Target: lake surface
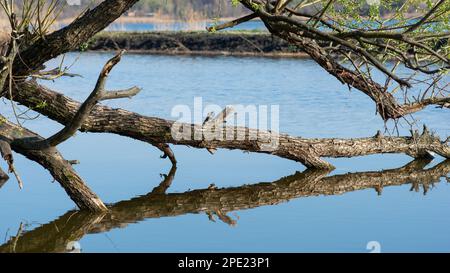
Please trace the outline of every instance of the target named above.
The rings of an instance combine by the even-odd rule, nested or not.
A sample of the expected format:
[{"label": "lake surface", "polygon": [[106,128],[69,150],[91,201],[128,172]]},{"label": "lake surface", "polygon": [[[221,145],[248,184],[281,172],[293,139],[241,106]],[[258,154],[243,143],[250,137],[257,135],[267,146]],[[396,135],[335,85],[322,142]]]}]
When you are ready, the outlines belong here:
[{"label": "lake surface", "polygon": [[[16,166],[22,177],[25,188],[20,191],[15,180],[11,179],[0,188],[0,251],[63,251],[70,242],[77,241],[84,252],[340,252],[369,252],[366,246],[380,244],[382,252],[450,251],[450,186],[445,177],[449,173],[450,163],[441,163],[443,158],[437,158],[422,170],[424,163],[420,162],[407,170],[381,171],[403,167],[412,160],[406,155],[380,155],[346,159],[328,159],[338,168],[330,174],[304,172],[305,168],[298,163],[272,156],[223,150],[211,155],[207,151],[180,146],[172,147],[179,161],[178,170],[171,170],[170,161],[160,159],[161,152],[148,144],[114,135],[78,133],[75,137],[60,146],[61,151],[67,159],[77,159],[82,163],[75,168],[93,190],[106,202],[112,205],[112,214],[104,216],[76,213],[74,205],[59,185],[40,166],[17,155]],[[175,105],[184,104],[193,107],[194,97],[202,97],[204,104],[213,103],[223,107],[229,104],[280,105],[280,131],[303,137],[369,137],[385,127],[370,99],[355,90],[350,91],[309,59],[296,59],[133,55],[128,53],[112,73],[108,83],[109,88],[126,88],[135,85],[143,88],[142,93],[130,100],[108,101],[107,105],[124,108],[146,115],[172,119],[171,110]],[[73,64],[71,72],[81,74],[82,78],[66,78],[45,84],[81,101],[91,92],[99,72],[111,53],[73,53],[66,56],[66,65]],[[431,107],[416,115],[418,125],[425,123],[444,138],[450,134],[450,112]],[[40,116],[37,120],[25,122],[26,126],[47,137],[62,126]],[[1,101],[0,111],[11,118],[10,103]],[[409,127],[403,123],[399,127],[402,134],[408,133]],[[58,60],[49,62],[49,69],[58,65]],[[21,236],[17,240],[11,239],[20,231]],[[207,190],[214,183],[218,190]],[[339,176],[350,172],[358,174]],[[419,182],[429,186],[422,187]]]},{"label": "lake surface", "polygon": [[[192,21],[194,22],[177,21],[165,23],[124,23],[116,22],[107,27],[105,31],[190,31],[205,30],[205,28],[211,26],[215,24],[213,21],[209,20],[207,21]],[[262,21],[256,20],[252,20],[254,21],[249,21],[230,28],[230,30],[249,30],[268,31]],[[220,21],[215,23],[217,24],[224,23]]]},{"label": "lake surface", "polygon": [[[226,21],[218,21],[216,22],[212,20],[200,20],[198,21],[193,21],[189,22],[183,21],[159,22],[153,22],[145,23],[139,22],[135,23],[129,22],[124,23],[122,22],[114,22],[107,27],[104,31],[172,31],[194,31],[205,30],[205,28],[211,26],[215,24],[220,24]],[[234,31],[238,30],[255,31],[267,31],[267,29],[263,23],[259,20],[253,20],[238,25],[228,29]],[[57,28],[58,29],[65,26],[64,24],[60,24]]]}]

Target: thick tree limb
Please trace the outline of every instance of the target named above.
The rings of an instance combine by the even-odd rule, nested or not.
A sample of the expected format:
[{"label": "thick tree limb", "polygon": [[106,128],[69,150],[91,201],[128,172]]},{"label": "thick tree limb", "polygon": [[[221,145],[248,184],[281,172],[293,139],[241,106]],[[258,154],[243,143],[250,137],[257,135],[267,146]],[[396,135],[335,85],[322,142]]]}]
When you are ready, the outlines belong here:
[{"label": "thick tree limb", "polygon": [[2,122],[0,124],[0,140],[10,143],[11,147],[14,151],[23,155],[29,159],[38,163],[48,170],[51,174],[60,184],[75,203],[80,209],[84,209],[92,211],[102,211],[106,210],[106,207],[96,194],[92,192],[75,171],[69,162],[63,158],[61,154],[54,148],[50,148],[42,150],[30,150],[22,145],[31,139],[36,140],[43,139],[42,137],[26,129],[11,123],[1,116],[0,117]]},{"label": "thick tree limb", "polygon": [[[78,241],[87,234],[106,232],[116,228],[124,228],[129,224],[138,222],[150,218],[172,217],[180,215],[195,213],[206,213],[212,216],[211,211],[219,214],[226,223],[233,224],[237,222],[226,215],[231,212],[278,204],[297,198],[303,198],[324,195],[339,195],[360,190],[373,189],[379,194],[386,187],[411,184],[413,190],[423,186],[424,194],[431,185],[440,182],[441,177],[446,177],[450,171],[450,164],[448,160],[428,169],[424,169],[430,161],[426,160],[416,160],[401,168],[377,172],[365,172],[331,176],[327,177],[327,171],[311,170],[285,177],[273,182],[218,189],[204,189],[178,193],[163,194],[172,182],[176,171],[173,168],[156,189],[144,196],[125,201],[119,202],[111,206],[108,213],[96,214],[70,211],[52,222],[25,233],[16,240],[16,252],[64,252],[68,242],[73,241]],[[0,253],[13,252],[14,237],[0,247]]]},{"label": "thick tree limb", "polygon": [[[375,137],[352,139],[308,139],[289,136],[284,134],[276,135],[251,129],[239,127],[224,127],[222,131],[231,130],[235,136],[240,135],[258,135],[261,140],[272,140],[279,136],[278,147],[274,150],[263,149],[262,146],[267,145],[266,141],[244,140],[213,140],[209,141],[201,140],[176,140],[172,135],[173,121],[150,117],[146,117],[132,112],[120,109],[112,109],[106,106],[96,105],[80,130],[86,132],[107,132],[129,137],[155,145],[162,143],[169,143],[179,145],[186,145],[198,148],[211,148],[238,149],[246,151],[270,154],[300,162],[310,168],[323,168],[328,169],[333,168],[331,164],[321,159],[321,157],[349,157],[381,153],[405,153],[414,157],[418,157],[431,151],[450,159],[450,150],[448,145],[441,143],[438,137],[428,134],[412,137]],[[61,94],[57,93],[34,82],[28,81],[16,86],[21,90],[16,93],[15,100],[20,101],[29,108],[44,102],[53,102],[43,108],[35,109],[42,114],[62,124],[66,124],[72,120],[81,104]],[[189,125],[192,132],[205,130],[202,125]]]}]

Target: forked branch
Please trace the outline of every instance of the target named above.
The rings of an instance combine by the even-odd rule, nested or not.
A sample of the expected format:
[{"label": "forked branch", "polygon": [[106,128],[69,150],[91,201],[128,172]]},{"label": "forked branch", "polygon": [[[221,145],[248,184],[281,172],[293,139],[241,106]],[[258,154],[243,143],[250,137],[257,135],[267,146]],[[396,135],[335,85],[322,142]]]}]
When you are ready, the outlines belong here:
[{"label": "forked branch", "polygon": [[134,87],[129,89],[112,91],[107,91],[105,88],[106,80],[109,74],[115,65],[119,63],[124,52],[123,50],[107,62],[100,73],[96,86],[90,95],[80,107],[70,122],[60,131],[47,139],[32,141],[26,141],[23,145],[29,149],[45,149],[51,147],[55,147],[73,136],[86,120],[94,107],[99,101],[123,98],[130,98],[136,95],[140,92],[140,88]]}]

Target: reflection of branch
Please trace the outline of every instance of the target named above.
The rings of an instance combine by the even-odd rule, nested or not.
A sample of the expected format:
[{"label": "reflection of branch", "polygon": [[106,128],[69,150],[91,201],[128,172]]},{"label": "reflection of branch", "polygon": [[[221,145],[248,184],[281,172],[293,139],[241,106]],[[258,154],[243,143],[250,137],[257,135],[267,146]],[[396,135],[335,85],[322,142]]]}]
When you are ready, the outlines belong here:
[{"label": "reflection of branch", "polygon": [[168,174],[167,175],[163,174],[160,176],[164,177],[164,179],[158,186],[153,189],[149,195],[164,194],[165,194],[167,190],[171,185],[175,177],[176,170],[177,170],[176,166],[172,166],[172,167]]},{"label": "reflection of branch", "polygon": [[[310,170],[282,178],[274,182],[219,189],[206,189],[190,191],[183,193],[173,193],[165,194],[166,189],[171,184],[175,174],[174,167],[160,185],[147,195],[126,201],[119,202],[111,206],[109,212],[102,214],[92,214],[85,212],[69,212],[58,219],[24,234],[16,241],[16,252],[60,252],[64,250],[67,243],[81,239],[85,234],[105,232],[115,228],[124,228],[130,223],[135,223],[148,218],[155,218],[182,215],[190,213],[207,213],[212,218],[214,213],[224,222],[235,225],[236,221],[227,216],[229,212],[285,202],[294,198],[324,195],[336,195],[354,191],[372,188],[379,192],[384,187],[407,184],[418,185],[423,183],[424,189],[428,189],[427,185],[438,182],[450,172],[450,160],[445,161],[429,169],[423,169],[431,160],[416,160],[401,168],[377,172],[366,172],[337,175],[327,177],[327,171]],[[0,247],[0,252],[11,252],[12,239]]]}]

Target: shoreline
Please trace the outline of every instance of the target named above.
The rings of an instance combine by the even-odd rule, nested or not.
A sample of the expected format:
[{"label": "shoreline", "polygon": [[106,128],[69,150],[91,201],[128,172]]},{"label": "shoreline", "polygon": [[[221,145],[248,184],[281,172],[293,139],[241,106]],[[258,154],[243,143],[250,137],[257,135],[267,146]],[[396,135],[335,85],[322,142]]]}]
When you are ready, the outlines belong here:
[{"label": "shoreline", "polygon": [[[289,58],[308,59],[309,55],[305,53],[301,52],[295,53],[266,53],[244,52],[238,52],[216,51],[199,51],[183,52],[156,50],[126,50],[127,53],[139,55],[139,54],[146,55],[174,56],[194,56],[215,57],[219,56],[242,57],[242,58],[249,57],[274,58]],[[112,49],[110,50],[87,50],[84,52],[95,53],[108,53],[116,51]]]},{"label": "shoreline", "polygon": [[[227,21],[231,21],[237,18],[231,17],[224,17],[212,19],[210,18],[184,19],[179,19],[163,16],[146,17],[144,16],[121,16],[112,23],[142,23],[146,24],[151,23],[195,23],[204,22]],[[67,18],[56,21],[56,23],[60,23],[65,24],[73,22],[74,18]],[[258,21],[261,19],[254,19],[251,21]]]},{"label": "shoreline", "polygon": [[307,58],[308,55],[296,47],[289,44],[285,41],[265,32],[251,32],[245,31],[221,32],[211,33],[204,31],[169,31],[135,32],[119,32],[109,31],[97,34],[88,44],[84,45],[80,51],[98,52],[104,52],[122,50],[126,50],[131,53],[140,54],[165,55],[185,55],[208,56],[237,56],[289,58]]},{"label": "shoreline", "polygon": [[[260,31],[229,31],[210,33],[206,31],[164,31],[130,32],[104,31],[94,36],[90,41],[74,51],[105,52],[117,51],[122,49],[134,54],[165,55],[177,56],[175,55],[210,56],[260,57],[271,58],[309,58],[309,56],[298,48],[279,38],[273,36],[269,33]],[[8,40],[0,36],[0,46]]]}]

